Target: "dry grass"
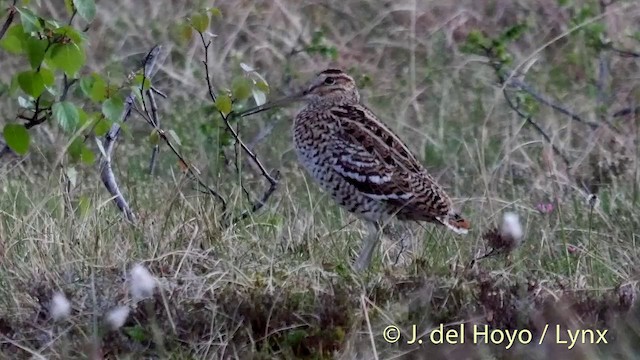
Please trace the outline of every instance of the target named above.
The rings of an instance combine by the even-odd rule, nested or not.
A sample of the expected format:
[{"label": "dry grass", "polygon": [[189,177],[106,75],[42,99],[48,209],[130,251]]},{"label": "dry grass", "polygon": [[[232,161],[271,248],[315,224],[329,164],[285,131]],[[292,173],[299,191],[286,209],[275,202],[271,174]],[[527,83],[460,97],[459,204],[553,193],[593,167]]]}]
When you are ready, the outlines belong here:
[{"label": "dry grass", "polygon": [[[194,190],[178,169],[174,156],[163,149],[156,176],[145,175],[150,149],[147,124],[135,118],[117,150],[116,170],[123,189],[140,219],[135,226],[125,223],[106,194],[94,168],[81,168],[77,185],[66,191],[61,169],[52,165],[65,141],[52,127],[33,130],[38,141],[27,159],[0,168],[0,353],[3,358],[220,358],[265,359],[278,358],[405,359],[436,358],[635,358],[640,324],[634,301],[636,290],[639,228],[637,122],[633,116],[611,119],[621,131],[592,130],[542,105],[535,117],[559,148],[572,159],[574,167],[568,170],[538,133],[506,105],[493,71],[480,58],[459,52],[468,32],[477,28],[496,34],[518,21],[528,21],[531,29],[510,47],[516,65],[535,55],[539,59],[524,80],[590,121],[598,121],[595,88],[598,60],[584,45],[584,35],[570,28],[568,11],[553,1],[350,1],[303,0],[217,1],[225,17],[213,23],[212,76],[216,85],[225,86],[241,61],[253,65],[270,81],[274,98],[297,87],[313,73],[330,64],[341,65],[366,85],[362,91],[365,101],[401,135],[451,194],[473,225],[473,232],[462,238],[430,225],[396,224],[389,233],[370,271],[360,275],[349,270],[364,230],[359,222],[335,207],[298,168],[291,150],[289,127],[294,108],[243,120],[240,133],[248,142],[269,127],[274,130],[254,147],[268,167],[282,172],[281,186],[262,212],[230,227],[221,227],[220,211],[213,199]],[[198,1],[100,1],[98,19],[90,31],[90,68],[118,80],[130,54],[146,52],[154,43],[166,43],[172,53],[154,84],[170,97],[161,103],[163,126],[181,135],[185,156],[200,168],[208,182],[225,193],[237,213],[248,206],[233,170],[220,162],[213,130],[220,118],[211,114],[201,64],[202,48],[196,40],[181,44],[172,33],[174,22],[200,5]],[[487,324],[496,329],[529,329],[534,336],[531,345],[472,345],[472,332],[464,345],[385,343],[382,330],[394,323],[406,333],[414,323],[419,332],[460,324]],[[639,98],[638,59],[610,56],[609,111],[632,106]],[[571,350],[548,337],[541,345],[537,343],[546,324],[567,327],[609,329],[607,346],[578,345]],[[640,48],[628,35],[640,19],[640,6],[620,0],[603,19],[615,44],[627,49]],[[504,212],[518,213],[525,232],[520,246],[469,266],[470,260],[488,251],[488,244],[502,244],[499,229]],[[159,281],[153,297],[136,304],[131,300],[127,271],[141,261]],[[336,61],[303,52],[293,55],[320,28],[339,55]],[[48,303],[56,291],[63,291],[72,304],[71,317],[54,323]],[[106,313],[120,304],[132,309],[123,327],[113,332],[106,327]],[[244,166],[245,185],[258,197],[264,184],[253,168]],[[598,193],[599,204],[592,209],[584,197],[589,193],[571,180],[579,178]],[[5,84],[20,65],[2,57],[0,79]],[[0,101],[6,119],[16,112],[16,101],[4,94]],[[65,17],[57,1],[42,0],[43,11]],[[554,204],[550,212],[539,212],[538,204]]]}]

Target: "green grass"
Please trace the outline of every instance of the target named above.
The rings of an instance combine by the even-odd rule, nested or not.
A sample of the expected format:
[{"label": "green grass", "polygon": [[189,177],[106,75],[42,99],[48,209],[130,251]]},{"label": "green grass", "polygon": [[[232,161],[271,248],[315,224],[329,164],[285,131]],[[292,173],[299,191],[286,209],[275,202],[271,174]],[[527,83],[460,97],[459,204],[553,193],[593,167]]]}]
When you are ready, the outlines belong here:
[{"label": "green grass", "polygon": [[[335,206],[298,166],[291,148],[290,126],[294,108],[248,118],[241,123],[241,137],[248,143],[267,126],[275,127],[254,149],[267,168],[281,171],[279,188],[259,213],[226,227],[216,199],[193,189],[193,184],[181,173],[174,155],[163,145],[154,176],[146,173],[151,149],[148,126],[138,117],[133,117],[116,150],[115,173],[139,220],[134,225],[124,221],[101,183],[97,167],[78,166],[78,182],[68,189],[61,166],[53,165],[67,139],[47,124],[31,131],[35,141],[28,157],[17,162],[5,156],[0,175],[0,352],[2,358],[104,358],[241,359],[304,358],[312,359],[531,358],[636,358],[640,322],[633,301],[637,279],[638,237],[636,122],[633,117],[611,119],[622,132],[594,131],[540,104],[533,117],[575,166],[567,170],[542,137],[506,104],[491,68],[474,56],[458,51],[467,33],[476,27],[494,34],[526,18],[530,29],[509,47],[517,64],[537,51],[541,58],[523,80],[587,119],[598,122],[593,87],[598,58],[585,46],[583,33],[567,34],[546,47],[542,45],[565,31],[570,10],[553,1],[463,2],[454,5],[422,0],[415,6],[360,0],[347,3],[247,2],[219,1],[224,17],[213,23],[212,75],[215,86],[227,86],[240,61],[256,66],[272,86],[271,98],[291,91],[322,68],[335,63],[369,79],[362,93],[365,102],[398,133],[453,197],[474,228],[468,236],[458,236],[429,224],[392,224],[369,271],[359,274],[349,268],[365,234],[364,224]],[[202,71],[202,50],[199,42],[176,43],[171,24],[202,4],[176,2],[135,4],[98,2],[99,20],[88,33],[90,69],[121,78],[117,65],[130,53],[144,52],[154,43],[168,44],[171,56],[153,84],[169,96],[160,102],[162,129],[174,129],[181,139],[180,152],[198,167],[207,183],[224,194],[234,215],[250,208],[233,165],[224,165],[223,156],[234,159],[233,147],[219,148],[221,118],[212,112]],[[414,324],[419,332],[459,323],[489,325],[493,329],[529,329],[533,343],[504,350],[504,345],[473,345],[471,332],[463,345],[407,344],[407,337],[392,345],[384,340],[383,329],[394,324],[408,335]],[[611,112],[637,102],[637,61],[610,54]],[[505,212],[517,212],[524,228],[523,243],[511,252],[469,263],[489,250],[485,233],[501,224]],[[608,345],[580,344],[570,351],[548,334],[541,346],[538,341],[546,324],[578,329],[608,329]],[[135,305],[129,293],[128,269],[141,261],[159,281],[153,297]],[[637,23],[640,9],[635,5],[608,18],[609,36],[621,48],[638,49],[640,45],[625,36]],[[317,29],[323,29],[328,44],[336,47],[339,57],[335,62],[318,54],[289,55]],[[48,302],[56,291],[63,291],[72,304],[71,317],[56,323],[50,317]],[[268,185],[243,156],[242,180],[256,200]],[[116,331],[105,329],[105,314],[119,304],[132,309],[125,325]],[[590,209],[577,178],[600,182],[597,207]],[[12,121],[17,101],[0,89],[0,106],[7,122]],[[0,85],[23,66],[2,55]],[[535,209],[538,203],[554,203],[554,211],[543,215]],[[622,171],[612,170],[620,154],[629,159]],[[42,12],[59,13],[53,2],[42,1]],[[595,167],[591,157],[605,160]]]}]

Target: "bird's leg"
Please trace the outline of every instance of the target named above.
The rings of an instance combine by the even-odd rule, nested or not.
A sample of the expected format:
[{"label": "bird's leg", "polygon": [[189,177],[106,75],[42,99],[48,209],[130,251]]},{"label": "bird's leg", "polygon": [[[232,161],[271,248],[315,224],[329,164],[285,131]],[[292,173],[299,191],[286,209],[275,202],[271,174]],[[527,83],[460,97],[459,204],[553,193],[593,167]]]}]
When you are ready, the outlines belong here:
[{"label": "bird's leg", "polygon": [[362,248],[355,263],[355,268],[357,271],[361,271],[368,267],[372,259],[373,254],[376,247],[379,242],[381,233],[381,228],[379,222],[368,222],[368,233],[366,237]]}]

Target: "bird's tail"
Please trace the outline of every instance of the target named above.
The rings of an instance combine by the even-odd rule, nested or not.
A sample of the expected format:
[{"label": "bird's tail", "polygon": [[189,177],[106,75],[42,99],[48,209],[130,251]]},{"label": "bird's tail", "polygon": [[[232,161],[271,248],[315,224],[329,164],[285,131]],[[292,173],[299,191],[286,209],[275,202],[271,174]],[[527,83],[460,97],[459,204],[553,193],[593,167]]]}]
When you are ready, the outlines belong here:
[{"label": "bird's tail", "polygon": [[458,234],[467,234],[470,228],[470,222],[463,218],[457,213],[450,213],[446,216],[442,217],[437,217],[437,220],[447,227],[453,231]]}]

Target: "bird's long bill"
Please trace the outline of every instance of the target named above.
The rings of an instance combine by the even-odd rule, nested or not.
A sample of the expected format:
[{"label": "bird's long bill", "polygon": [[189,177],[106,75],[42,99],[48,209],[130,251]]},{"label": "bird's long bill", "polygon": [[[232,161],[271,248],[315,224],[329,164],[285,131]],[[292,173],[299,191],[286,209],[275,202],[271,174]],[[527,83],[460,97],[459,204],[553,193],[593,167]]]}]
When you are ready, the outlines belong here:
[{"label": "bird's long bill", "polygon": [[285,97],[268,102],[259,106],[254,107],[244,111],[238,115],[241,117],[244,117],[252,115],[278,107],[287,105],[302,99],[303,94],[302,92],[296,94]]}]

